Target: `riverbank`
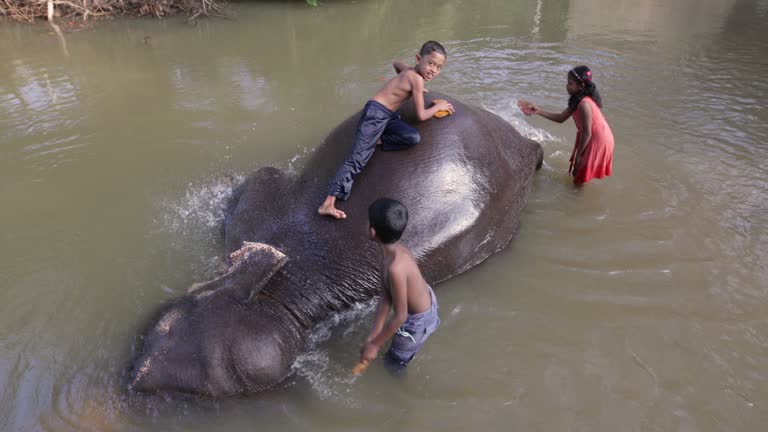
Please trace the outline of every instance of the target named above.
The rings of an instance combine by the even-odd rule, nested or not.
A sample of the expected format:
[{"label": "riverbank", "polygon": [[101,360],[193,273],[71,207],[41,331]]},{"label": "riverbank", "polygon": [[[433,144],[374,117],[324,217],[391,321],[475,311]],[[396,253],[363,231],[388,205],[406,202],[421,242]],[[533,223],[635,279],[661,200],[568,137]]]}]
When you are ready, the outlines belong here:
[{"label": "riverbank", "polygon": [[203,16],[224,16],[224,2],[219,0],[73,0],[50,0],[46,1],[32,0],[0,0],[0,15],[16,21],[22,21],[33,22],[40,19],[52,20],[56,17],[78,18],[84,20],[117,16],[149,16],[160,17],[178,15],[186,15],[192,18]]}]

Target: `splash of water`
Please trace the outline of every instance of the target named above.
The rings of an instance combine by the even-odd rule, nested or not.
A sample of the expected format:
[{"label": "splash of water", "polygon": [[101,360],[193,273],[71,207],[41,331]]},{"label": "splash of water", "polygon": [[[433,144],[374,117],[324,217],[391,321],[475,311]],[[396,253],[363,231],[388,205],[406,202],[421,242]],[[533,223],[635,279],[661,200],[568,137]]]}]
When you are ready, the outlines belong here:
[{"label": "splash of water", "polygon": [[225,262],[217,246],[220,242],[225,209],[235,187],[244,181],[245,176],[241,174],[205,180],[189,184],[183,194],[171,199],[160,200],[158,213],[160,217],[155,221],[156,238],[170,242],[174,256],[186,256],[192,273],[196,278],[203,277],[220,272]]},{"label": "splash of water", "polygon": [[521,111],[517,104],[517,98],[511,98],[506,105],[498,107],[493,107],[483,106],[483,108],[496,114],[509,123],[525,137],[543,144],[552,142],[557,143],[561,143],[562,139],[552,135],[545,130],[534,127],[525,120],[526,116]]},{"label": "splash of water", "polygon": [[165,217],[164,225],[171,231],[185,231],[189,229],[212,228],[220,226],[223,220],[225,206],[235,186],[244,181],[245,177],[239,174],[231,177],[224,177],[198,184],[190,183],[183,197],[163,204]]},{"label": "splash of water", "polygon": [[332,399],[349,407],[355,406],[359,402],[350,395],[351,387],[356,378],[351,375],[351,368],[353,364],[352,360],[335,358],[335,350],[330,350],[326,343],[330,341],[339,342],[343,345],[357,347],[362,339],[360,335],[368,326],[362,318],[370,315],[375,309],[377,302],[375,298],[369,302],[356,304],[349,310],[333,314],[330,318],[317,326],[310,335],[310,349],[306,353],[299,356],[292,366],[292,372],[305,379],[311,386],[314,392],[322,399]]},{"label": "splash of water", "polygon": [[309,158],[316,150],[319,146],[317,147],[302,147],[299,152],[292,156],[289,160],[285,168],[285,172],[290,175],[297,175],[300,171],[304,164]]}]

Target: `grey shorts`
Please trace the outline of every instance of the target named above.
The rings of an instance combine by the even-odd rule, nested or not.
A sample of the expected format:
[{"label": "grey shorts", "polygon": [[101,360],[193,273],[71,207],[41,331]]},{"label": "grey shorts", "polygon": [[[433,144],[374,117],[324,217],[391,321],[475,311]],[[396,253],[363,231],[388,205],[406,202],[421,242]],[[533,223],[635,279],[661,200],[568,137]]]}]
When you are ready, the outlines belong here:
[{"label": "grey shorts", "polygon": [[438,313],[439,308],[432,288],[428,285],[431,298],[431,306],[429,310],[418,314],[409,315],[404,324],[398,329],[397,333],[393,336],[391,344],[384,358],[388,365],[397,369],[404,367],[414,358],[415,354],[419,351],[430,335],[436,331],[440,324]]}]

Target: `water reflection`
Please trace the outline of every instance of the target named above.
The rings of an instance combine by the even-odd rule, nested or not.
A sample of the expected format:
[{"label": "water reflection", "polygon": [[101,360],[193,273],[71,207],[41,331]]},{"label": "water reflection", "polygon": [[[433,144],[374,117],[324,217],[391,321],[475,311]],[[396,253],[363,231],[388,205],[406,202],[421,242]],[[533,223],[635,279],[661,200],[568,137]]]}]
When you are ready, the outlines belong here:
[{"label": "water reflection", "polygon": [[[762,366],[768,353],[765,322],[768,272],[768,173],[764,167],[768,138],[765,23],[768,5],[761,0],[693,1],[524,0],[483,2],[386,0],[374,2],[329,2],[315,9],[294,1],[240,5],[238,21],[118,20],[66,35],[71,58],[65,59],[54,36],[35,26],[0,25],[0,222],[0,384],[0,430],[76,430],[108,422],[130,430],[289,429],[337,430],[340,422],[354,430],[375,430],[382,425],[459,429],[624,429],[759,430],[767,377]],[[271,163],[295,169],[332,126],[355,110],[391,75],[391,59],[409,59],[425,39],[442,40],[450,51],[446,70],[431,87],[492,110],[545,145],[545,167],[539,174],[517,240],[478,269],[440,287],[444,326],[406,380],[398,382],[374,373],[349,384],[346,372],[367,321],[360,316],[325,330],[295,381],[273,394],[237,401],[144,400],[133,416],[119,376],[136,328],[158,303],[181,294],[191,282],[210,278],[220,259],[217,223],[232,182],[226,178]],[[617,137],[616,175],[583,190],[574,190],[565,174],[575,129],[521,116],[514,100],[526,96],[549,108],[565,107],[564,72],[578,62],[592,66],[606,102],[605,113]],[[461,169],[434,179],[461,185]]]},{"label": "water reflection", "polygon": [[[80,124],[80,119],[67,116],[68,110],[79,109],[79,101],[71,77],[66,74],[60,76],[60,70],[44,68],[15,59],[13,73],[8,77],[12,86],[10,90],[3,92],[0,101],[0,115],[3,126],[0,130],[0,138],[10,143],[0,153],[6,161],[28,161],[27,166],[41,170],[50,169],[67,161],[78,157],[78,152],[83,145],[79,140],[78,128]],[[51,131],[67,131],[70,133],[58,134],[52,138],[41,137]]]}]

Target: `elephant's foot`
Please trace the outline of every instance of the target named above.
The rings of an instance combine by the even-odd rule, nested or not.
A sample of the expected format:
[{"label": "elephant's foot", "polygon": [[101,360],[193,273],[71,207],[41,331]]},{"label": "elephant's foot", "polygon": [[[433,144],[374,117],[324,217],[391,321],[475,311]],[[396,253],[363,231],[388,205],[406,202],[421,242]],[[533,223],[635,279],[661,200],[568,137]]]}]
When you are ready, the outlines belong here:
[{"label": "elephant's foot", "polygon": [[346,219],[346,214],[342,211],[336,208],[335,205],[336,197],[329,195],[323,203],[318,209],[318,214],[325,216],[329,216],[338,219]]}]

